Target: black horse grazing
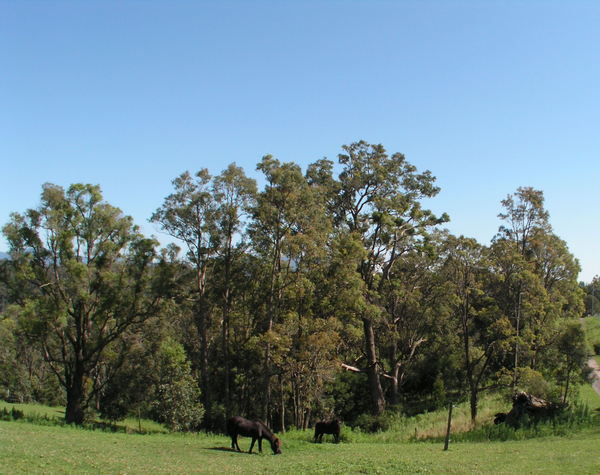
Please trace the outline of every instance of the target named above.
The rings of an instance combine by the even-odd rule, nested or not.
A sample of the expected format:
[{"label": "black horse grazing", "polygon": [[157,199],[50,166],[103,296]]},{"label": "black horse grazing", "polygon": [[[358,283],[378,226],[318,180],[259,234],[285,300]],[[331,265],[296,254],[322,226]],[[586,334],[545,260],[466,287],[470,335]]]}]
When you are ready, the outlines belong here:
[{"label": "black horse grazing", "polygon": [[316,423],[315,428],[314,442],[322,442],[323,434],[332,434],[334,437],[336,443],[339,443],[340,429],[340,424],[337,419],[329,422],[320,421]]},{"label": "black horse grazing", "polygon": [[234,416],[227,421],[227,431],[232,441],[231,448],[241,451],[237,441],[238,435],[249,437],[252,437],[252,441],[250,447],[249,452],[251,454],[255,443],[257,439],[259,451],[262,453],[262,439],[265,438],[269,440],[274,454],[281,454],[281,442],[268,428],[265,424],[259,421],[251,421],[239,416]]}]

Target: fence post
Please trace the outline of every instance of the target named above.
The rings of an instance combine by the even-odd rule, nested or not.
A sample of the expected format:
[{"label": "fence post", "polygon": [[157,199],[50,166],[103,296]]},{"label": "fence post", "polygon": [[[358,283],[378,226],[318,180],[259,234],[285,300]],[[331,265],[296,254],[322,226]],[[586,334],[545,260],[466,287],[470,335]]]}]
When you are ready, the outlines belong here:
[{"label": "fence post", "polygon": [[451,429],[452,411],[453,405],[450,401],[449,405],[448,416],[447,429],[445,439],[444,447],[444,451],[447,451],[449,443]]}]

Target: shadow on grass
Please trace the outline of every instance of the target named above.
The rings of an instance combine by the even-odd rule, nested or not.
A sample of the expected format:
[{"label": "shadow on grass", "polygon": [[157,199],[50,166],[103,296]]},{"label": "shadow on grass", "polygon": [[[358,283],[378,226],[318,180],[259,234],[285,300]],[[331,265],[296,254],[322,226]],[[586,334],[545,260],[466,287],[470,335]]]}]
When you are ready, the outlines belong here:
[{"label": "shadow on grass", "polygon": [[208,447],[210,448],[205,448],[205,450],[209,450],[227,452],[236,453],[242,455],[255,455],[255,453],[250,454],[246,451],[241,451],[241,452],[236,449],[225,447]]}]

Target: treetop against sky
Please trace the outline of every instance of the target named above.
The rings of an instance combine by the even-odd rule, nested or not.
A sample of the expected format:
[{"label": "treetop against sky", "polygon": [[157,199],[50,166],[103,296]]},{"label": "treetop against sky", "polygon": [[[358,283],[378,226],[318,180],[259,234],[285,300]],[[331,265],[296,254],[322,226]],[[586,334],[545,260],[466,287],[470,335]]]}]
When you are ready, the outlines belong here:
[{"label": "treetop against sky", "polygon": [[2,158],[0,223],[7,223],[10,213],[37,206],[42,183],[51,182],[66,187],[75,182],[99,184],[107,201],[132,215],[145,232],[167,241],[148,220],[170,191],[172,179],[185,171],[206,168],[216,175],[234,161],[256,179],[255,166],[266,153],[305,166],[325,156],[334,161],[342,146],[360,139],[383,144],[390,153],[401,152],[420,170],[431,170],[441,191],[428,205],[436,214],[450,214],[449,230],[488,243],[498,230],[502,199],[522,185],[543,190],[553,229],[582,263],[581,280],[590,281],[600,267],[593,237],[600,231],[596,216],[600,142],[597,126],[599,73],[600,5],[594,2],[375,1],[263,2],[126,2],[0,1],[0,60],[4,66],[0,81],[0,154]]}]

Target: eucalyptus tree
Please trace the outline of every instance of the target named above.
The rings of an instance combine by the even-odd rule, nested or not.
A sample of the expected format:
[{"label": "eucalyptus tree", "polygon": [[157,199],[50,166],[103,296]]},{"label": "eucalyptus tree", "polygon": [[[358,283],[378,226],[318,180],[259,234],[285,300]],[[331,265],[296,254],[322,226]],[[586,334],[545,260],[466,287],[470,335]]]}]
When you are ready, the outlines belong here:
[{"label": "eucalyptus tree", "polygon": [[386,365],[389,369],[383,375],[391,381],[391,401],[394,405],[400,403],[400,392],[410,371],[417,361],[424,345],[431,341],[434,334],[443,332],[445,308],[447,301],[447,286],[441,271],[440,242],[433,242],[420,249],[407,252],[401,261],[397,263],[382,291],[382,298],[385,305],[385,311],[382,315],[382,341],[386,350]]},{"label": "eucalyptus tree", "polygon": [[509,320],[499,312],[495,301],[489,292],[490,280],[494,278],[491,273],[488,250],[473,239],[449,236],[446,246],[444,269],[444,275],[450,290],[450,299],[451,317],[454,322],[454,328],[461,341],[461,365],[470,405],[470,411],[472,423],[476,421],[480,393],[497,386],[496,373],[501,370],[505,354],[508,350],[512,329]]},{"label": "eucalyptus tree", "polygon": [[217,205],[211,187],[211,176],[207,169],[201,169],[193,176],[187,170],[172,181],[174,192],[166,197],[161,207],[154,212],[150,220],[159,224],[166,233],[183,242],[185,249],[185,259],[194,272],[194,288],[189,298],[194,302],[194,318],[199,338],[199,356],[200,384],[204,407],[209,415],[211,410],[209,367],[209,355],[210,333],[212,325],[212,306],[207,294],[209,270],[220,247],[217,218]]},{"label": "eucalyptus tree", "polygon": [[527,187],[522,187],[502,201],[504,211],[498,215],[504,222],[491,246],[497,268],[502,270],[503,279],[496,297],[506,316],[510,317],[514,327],[514,350],[513,387],[518,385],[518,369],[520,365],[529,365],[533,370],[542,369],[544,353],[555,344],[560,332],[562,319],[580,316],[583,310],[582,295],[577,283],[577,276],[580,269],[577,261],[568,250],[566,243],[552,232],[548,212],[544,207],[544,196],[542,191]]},{"label": "eucalyptus tree", "polygon": [[152,291],[154,275],[152,266],[155,259],[155,241],[142,236],[130,218],[103,200],[99,186],[73,184],[66,190],[56,185],[44,184],[41,196],[41,205],[22,214],[14,213],[3,231],[9,243],[15,283],[30,290],[18,301],[21,327],[33,344],[39,345],[45,359],[65,390],[67,402],[65,416],[66,422],[82,424],[89,404],[112,376],[111,368],[105,366],[105,355],[109,350],[124,356],[128,350],[123,334],[139,331],[146,320],[160,313],[162,300],[160,295]]},{"label": "eucalyptus tree", "polygon": [[419,246],[432,228],[448,220],[445,214],[439,218],[430,211],[422,208],[420,200],[435,196],[440,190],[434,185],[435,179],[429,171],[418,173],[416,167],[410,164],[401,153],[389,155],[382,145],[374,145],[361,141],[342,147],[345,152],[337,156],[342,169],[334,186],[336,197],[332,208],[334,221],[339,231],[352,235],[360,244],[364,253],[357,270],[364,285],[362,295],[363,303],[357,316],[362,323],[364,342],[364,353],[373,411],[377,415],[384,411],[386,403],[380,377],[382,366],[378,350],[378,341],[376,330],[386,309],[382,294],[396,264],[411,250]]},{"label": "eucalyptus tree", "polygon": [[214,178],[212,189],[214,198],[216,202],[216,231],[219,244],[218,252],[222,266],[222,270],[216,278],[220,296],[220,304],[222,315],[222,345],[224,376],[224,394],[226,415],[230,417],[231,393],[230,329],[235,292],[235,274],[240,273],[241,263],[248,246],[246,242],[246,222],[256,197],[256,181],[247,177],[242,169],[231,163],[222,173]]},{"label": "eucalyptus tree", "polygon": [[525,255],[533,235],[540,232],[551,232],[551,227],[549,221],[549,213],[544,207],[544,196],[542,190],[537,190],[531,187],[519,187],[516,192],[507,196],[501,203],[504,209],[498,216],[505,224],[500,225],[499,236],[515,244],[520,254]]},{"label": "eucalyptus tree", "polygon": [[530,318],[526,321],[531,336],[530,349],[531,353],[530,360],[531,367],[535,369],[538,365],[543,364],[544,354],[548,347],[555,344],[562,330],[563,321],[580,318],[585,312],[583,293],[577,281],[580,268],[578,261],[569,251],[566,242],[552,233],[539,233],[532,241],[531,251],[532,255],[531,267],[539,289],[536,293],[539,300],[538,305],[532,306],[527,313]]},{"label": "eucalyptus tree", "polygon": [[593,316],[597,315],[600,311],[600,278],[596,274],[590,283],[581,282],[580,285],[585,294],[584,298],[585,308],[585,312],[587,316]]},{"label": "eucalyptus tree", "polygon": [[589,371],[587,364],[588,357],[592,352],[586,339],[585,331],[581,322],[577,320],[563,321],[557,340],[556,349],[558,363],[556,367],[557,376],[562,390],[561,398],[563,403],[567,403],[571,386],[575,383],[585,383],[586,377]]},{"label": "eucalyptus tree", "polygon": [[[264,392],[263,417],[268,420],[271,416],[272,396],[272,377],[277,374],[281,375],[283,369],[272,363],[281,359],[273,352],[277,349],[289,350],[276,343],[286,319],[302,317],[304,301],[302,297],[311,286],[307,274],[313,264],[319,262],[319,256],[323,255],[328,234],[328,222],[320,196],[309,183],[297,164],[281,162],[267,154],[256,167],[265,175],[266,183],[264,190],[258,194],[249,231],[254,251],[265,264],[265,298],[262,310],[263,318],[262,336],[264,348]],[[280,416],[285,412],[280,401]]]}]

